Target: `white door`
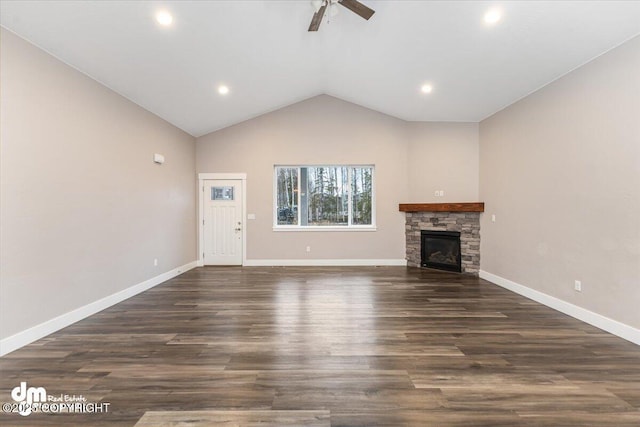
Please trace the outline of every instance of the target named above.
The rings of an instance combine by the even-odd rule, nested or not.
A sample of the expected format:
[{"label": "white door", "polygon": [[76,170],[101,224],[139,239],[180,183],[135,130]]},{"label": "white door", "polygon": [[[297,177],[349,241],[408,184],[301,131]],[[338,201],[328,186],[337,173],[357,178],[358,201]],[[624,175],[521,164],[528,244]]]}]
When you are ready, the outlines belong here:
[{"label": "white door", "polygon": [[243,224],[243,209],[242,180],[204,180],[204,218],[203,231],[204,237],[203,241],[204,247],[204,265],[242,265]]}]

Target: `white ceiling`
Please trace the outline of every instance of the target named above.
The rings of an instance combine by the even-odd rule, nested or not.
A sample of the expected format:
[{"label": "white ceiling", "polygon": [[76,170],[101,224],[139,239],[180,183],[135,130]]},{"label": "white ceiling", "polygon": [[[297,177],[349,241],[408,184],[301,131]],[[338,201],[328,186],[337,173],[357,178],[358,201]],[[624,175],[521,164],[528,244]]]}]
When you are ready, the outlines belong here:
[{"label": "white ceiling", "polygon": [[[328,25],[325,20],[317,33],[306,32],[313,13],[309,1],[97,1],[4,1],[0,3],[1,24],[195,137],[319,94],[327,94],[410,121],[479,121],[617,45],[640,33],[640,1],[507,1],[499,2],[469,1],[361,1],[377,11],[368,22],[344,8]],[[493,5],[503,9],[503,20],[491,28],[483,23],[483,14]],[[161,28],[153,18],[159,8],[172,12],[175,21],[170,28]],[[222,98],[215,89],[220,82],[229,85],[232,93]],[[435,87],[429,96],[418,89],[426,81]]]}]

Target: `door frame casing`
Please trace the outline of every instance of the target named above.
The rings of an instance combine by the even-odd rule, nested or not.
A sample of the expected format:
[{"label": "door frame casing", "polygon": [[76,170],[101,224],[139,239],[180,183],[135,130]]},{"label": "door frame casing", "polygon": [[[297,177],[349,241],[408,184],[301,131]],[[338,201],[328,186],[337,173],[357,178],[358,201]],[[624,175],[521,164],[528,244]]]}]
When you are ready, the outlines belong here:
[{"label": "door frame casing", "polygon": [[246,208],[247,193],[246,192],[246,173],[198,173],[198,185],[197,190],[199,195],[198,220],[198,255],[197,266],[204,266],[204,260],[203,256],[204,246],[204,207],[205,203],[204,198],[205,194],[204,189],[204,180],[241,180],[242,192],[242,208],[241,217],[243,218],[242,243],[242,265],[246,265],[246,239],[247,231]]}]

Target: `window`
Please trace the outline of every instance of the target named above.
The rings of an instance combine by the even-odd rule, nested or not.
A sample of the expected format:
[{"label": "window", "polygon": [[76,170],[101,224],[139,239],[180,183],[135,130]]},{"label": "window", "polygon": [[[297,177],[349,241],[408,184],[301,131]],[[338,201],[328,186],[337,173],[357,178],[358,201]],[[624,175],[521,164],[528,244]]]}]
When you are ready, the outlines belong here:
[{"label": "window", "polygon": [[375,215],[373,183],[374,179],[374,166],[357,166],[336,165],[332,166],[275,166],[275,200],[274,227],[284,229],[326,229],[330,227],[372,229],[375,225]]},{"label": "window", "polygon": [[211,187],[211,200],[215,201],[218,200],[227,200],[234,201],[234,186],[228,186],[226,187]]}]

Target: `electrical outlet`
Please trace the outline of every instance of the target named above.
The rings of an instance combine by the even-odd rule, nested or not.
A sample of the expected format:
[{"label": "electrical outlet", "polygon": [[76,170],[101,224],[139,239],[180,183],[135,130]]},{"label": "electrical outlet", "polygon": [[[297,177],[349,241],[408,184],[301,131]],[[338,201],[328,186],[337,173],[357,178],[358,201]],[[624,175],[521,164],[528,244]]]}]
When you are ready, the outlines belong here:
[{"label": "electrical outlet", "polygon": [[491,220],[492,222],[496,222],[496,215],[494,214],[491,215]]},{"label": "electrical outlet", "polygon": [[439,196],[439,190],[436,190],[434,193],[435,196]]},{"label": "electrical outlet", "polygon": [[306,246],[306,252],[311,252],[311,247],[310,246]]},{"label": "electrical outlet", "polygon": [[575,291],[580,292],[582,291],[582,287],[581,282],[582,281],[576,280],[575,279],[574,286]]},{"label": "electrical outlet", "polygon": [[153,262],[154,267],[155,266],[158,266],[158,260],[156,257]]}]

